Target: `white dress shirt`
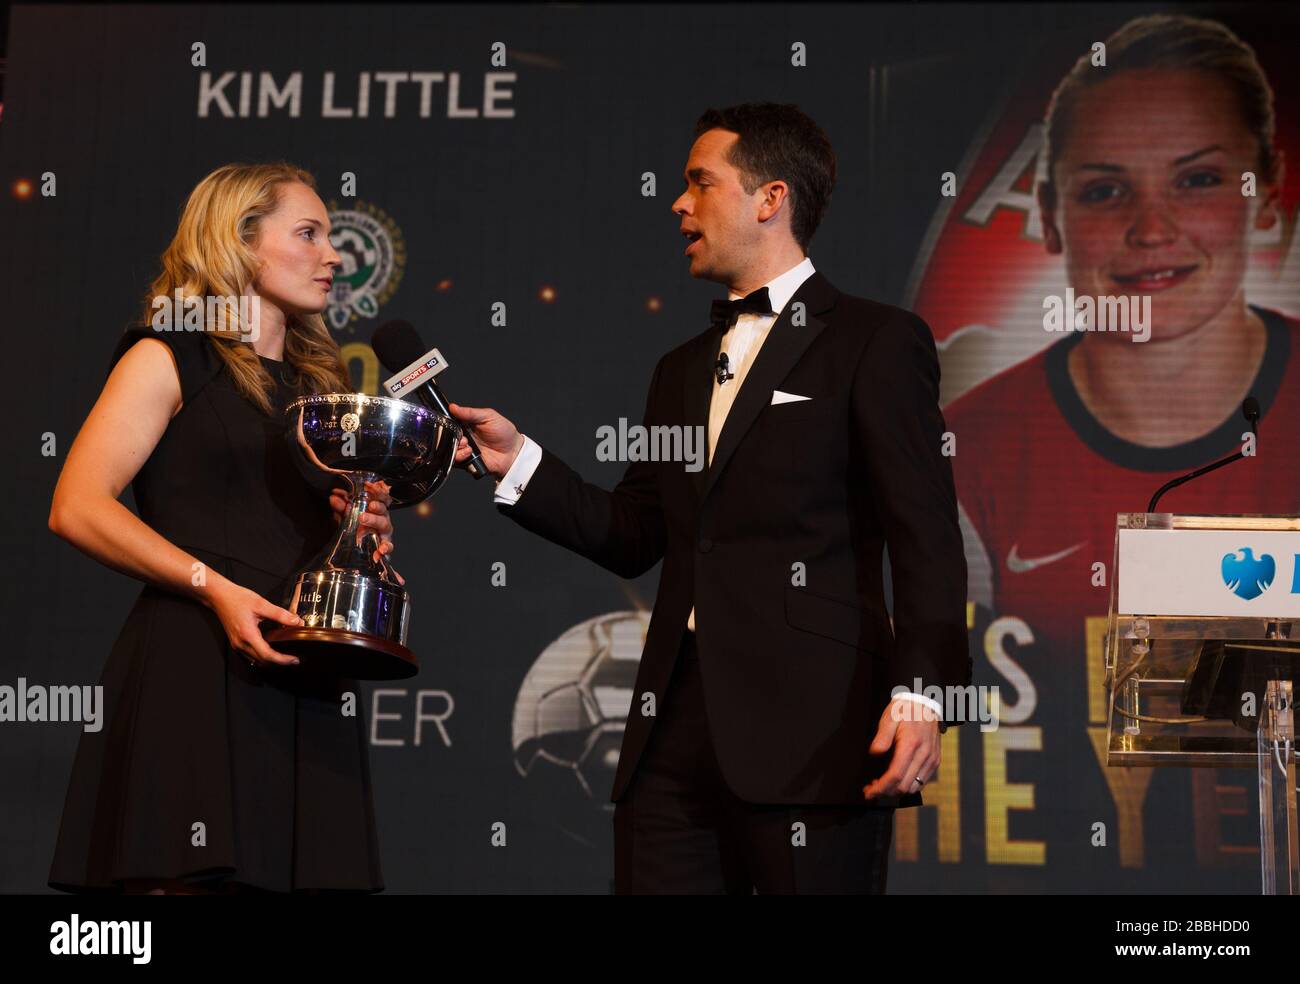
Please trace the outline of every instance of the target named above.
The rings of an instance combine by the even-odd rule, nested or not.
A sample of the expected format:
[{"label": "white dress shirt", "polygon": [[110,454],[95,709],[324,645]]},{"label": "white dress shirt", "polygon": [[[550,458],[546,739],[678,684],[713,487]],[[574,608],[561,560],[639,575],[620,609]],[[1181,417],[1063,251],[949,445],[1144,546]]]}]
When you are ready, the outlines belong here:
[{"label": "white dress shirt", "polygon": [[[735,377],[720,384],[715,375],[710,403],[708,425],[708,459],[710,466],[718,439],[733,402],[771,329],[790,300],[807,278],[815,272],[811,259],[806,256],[801,262],[766,284],[773,314],[742,313],[721,338],[719,352],[727,353],[729,370]],[[540,462],[542,454],[541,447],[525,435],[523,446],[510,469],[497,483],[494,502],[511,506],[519,499]],[[941,715],[943,710],[936,701],[919,694],[898,694],[895,699],[911,699],[930,707]],[[687,629],[695,632],[695,614],[693,606],[687,620]],[[745,296],[730,290],[728,299],[735,300]]]}]

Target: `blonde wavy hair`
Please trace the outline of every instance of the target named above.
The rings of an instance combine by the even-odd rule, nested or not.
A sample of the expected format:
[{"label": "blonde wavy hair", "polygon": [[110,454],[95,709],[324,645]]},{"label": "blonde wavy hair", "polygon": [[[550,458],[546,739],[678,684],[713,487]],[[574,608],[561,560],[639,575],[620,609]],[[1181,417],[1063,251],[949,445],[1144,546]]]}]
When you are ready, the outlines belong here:
[{"label": "blonde wavy hair", "polygon": [[[280,185],[297,181],[315,190],[315,179],[309,172],[286,162],[259,164],[230,163],[211,172],[192,191],[182,213],[174,238],[161,257],[162,271],[149,288],[143,324],[149,325],[154,297],[172,297],[178,288],[182,297],[237,297],[256,279],[260,264],[252,249],[261,219],[278,208]],[[349,392],[353,388],[341,359],[340,350],[319,314],[304,316],[286,314],[285,359],[313,392]],[[274,382],[261,363],[252,345],[241,339],[239,324],[207,323],[204,334],[230,374],[239,392],[270,415]]]}]

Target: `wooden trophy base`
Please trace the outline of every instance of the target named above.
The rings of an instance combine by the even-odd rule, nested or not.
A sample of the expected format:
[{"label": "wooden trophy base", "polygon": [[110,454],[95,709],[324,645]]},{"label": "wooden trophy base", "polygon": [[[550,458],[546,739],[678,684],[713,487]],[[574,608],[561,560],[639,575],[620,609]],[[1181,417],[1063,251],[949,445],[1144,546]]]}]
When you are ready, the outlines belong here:
[{"label": "wooden trophy base", "polygon": [[301,660],[300,668],[313,672],[361,680],[388,680],[409,678],[419,672],[416,657],[407,647],[392,641],[347,630],[281,626],[264,633],[265,640],[277,651],[296,656]]}]

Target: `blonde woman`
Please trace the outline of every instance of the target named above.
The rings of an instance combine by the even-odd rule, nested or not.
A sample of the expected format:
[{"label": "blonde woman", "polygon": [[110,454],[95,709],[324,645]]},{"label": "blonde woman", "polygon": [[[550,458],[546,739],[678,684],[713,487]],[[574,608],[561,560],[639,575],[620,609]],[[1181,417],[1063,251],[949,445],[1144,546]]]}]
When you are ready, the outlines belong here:
[{"label": "blonde woman", "polygon": [[[351,390],[339,353],[321,318],[339,257],[330,244],[328,215],[309,173],[287,164],[231,164],[210,173],[192,192],[147,299],[143,322],[120,339],[106,385],[70,450],[53,496],[49,528],[96,560],[146,583],[110,654],[101,679],[108,716],[102,732],[83,734],[73,768],[49,881],[56,889],[158,892],[382,890],[363,719],[343,714],[342,695],[356,683],[310,677],[264,640],[258,623],[299,624],[297,617],[277,606],[289,576],[319,550],[336,527],[327,489],[311,488],[289,459],[279,411],[295,394]],[[177,298],[242,298],[247,320],[204,317],[203,330],[187,330],[173,318],[169,330],[158,330]],[[382,496],[365,519],[389,553],[391,526]],[[130,482],[139,517],[117,501]]]}]

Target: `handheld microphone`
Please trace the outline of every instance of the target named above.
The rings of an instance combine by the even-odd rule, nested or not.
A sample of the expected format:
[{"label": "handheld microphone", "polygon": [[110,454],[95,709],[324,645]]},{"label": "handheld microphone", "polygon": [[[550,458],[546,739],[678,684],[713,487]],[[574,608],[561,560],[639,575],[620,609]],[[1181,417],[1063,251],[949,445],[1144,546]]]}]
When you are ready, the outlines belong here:
[{"label": "handheld microphone", "polygon": [[[1147,508],[1148,513],[1155,513],[1155,506],[1164,493],[1209,472],[1229,464],[1246,456],[1242,450],[1237,453],[1202,467],[1166,483],[1158,489],[1152,497]],[[1260,409],[1258,402],[1253,396],[1248,396],[1242,403],[1242,413],[1250,426],[1252,434],[1257,438]]]},{"label": "handheld microphone", "polygon": [[[391,398],[403,398],[409,395],[426,407],[454,420],[448,401],[434,379],[448,365],[437,348],[426,350],[417,331],[408,321],[394,320],[381,325],[374,333],[371,345],[383,366],[396,374],[383,382],[384,395]],[[467,469],[476,480],[489,474],[470,430],[466,427],[464,433],[470,452]]]}]

